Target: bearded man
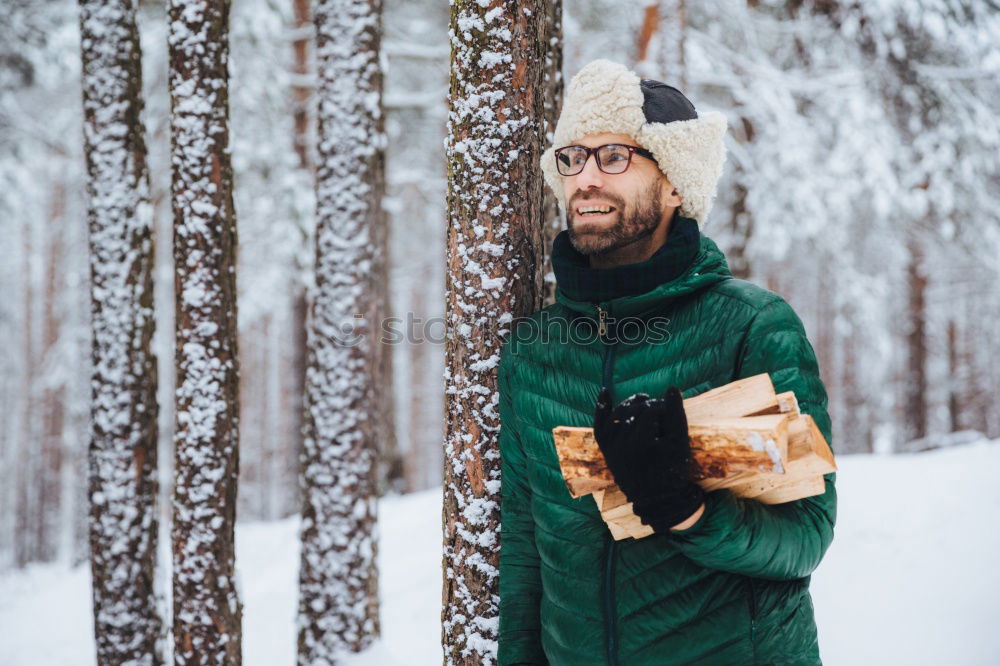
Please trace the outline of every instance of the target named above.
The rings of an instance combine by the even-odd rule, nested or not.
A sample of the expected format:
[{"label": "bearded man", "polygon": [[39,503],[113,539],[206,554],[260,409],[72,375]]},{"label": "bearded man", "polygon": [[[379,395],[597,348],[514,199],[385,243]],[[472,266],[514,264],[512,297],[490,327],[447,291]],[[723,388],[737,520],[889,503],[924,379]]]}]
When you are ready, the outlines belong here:
[{"label": "bearded man", "polygon": [[[588,65],[570,82],[552,146],[541,157],[544,176],[566,215],[567,228],[554,239],[552,261],[558,285],[557,302],[514,326],[503,348],[499,370],[502,473],[499,664],[662,666],[672,664],[820,664],[809,580],[832,540],[836,511],[835,474],[825,475],[825,493],[779,505],[767,505],[721,490],[705,493],[691,478],[691,449],[681,400],[744,377],[769,372],[776,392],[795,391],[801,412],[812,416],[828,442],[832,442],[826,396],[814,353],[799,318],[781,296],[732,276],[722,252],[698,227],[707,220],[724,160],[725,117],[718,113],[700,114],[679,90],[657,81],[643,80],[619,64],[600,59]],[[614,540],[591,497],[571,498],[562,478],[553,441],[553,426],[592,426],[612,474],[640,518],[655,531],[643,539]]]}]

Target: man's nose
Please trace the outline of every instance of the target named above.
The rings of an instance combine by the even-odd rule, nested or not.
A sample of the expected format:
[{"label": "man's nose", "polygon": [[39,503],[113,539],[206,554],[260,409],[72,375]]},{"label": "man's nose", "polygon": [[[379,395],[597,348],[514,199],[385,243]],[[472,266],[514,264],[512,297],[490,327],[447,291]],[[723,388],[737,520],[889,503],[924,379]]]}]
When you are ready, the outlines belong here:
[{"label": "man's nose", "polygon": [[576,185],[579,190],[585,191],[591,187],[602,188],[604,180],[606,175],[598,168],[596,154],[591,154],[585,163],[583,169],[576,177]]}]

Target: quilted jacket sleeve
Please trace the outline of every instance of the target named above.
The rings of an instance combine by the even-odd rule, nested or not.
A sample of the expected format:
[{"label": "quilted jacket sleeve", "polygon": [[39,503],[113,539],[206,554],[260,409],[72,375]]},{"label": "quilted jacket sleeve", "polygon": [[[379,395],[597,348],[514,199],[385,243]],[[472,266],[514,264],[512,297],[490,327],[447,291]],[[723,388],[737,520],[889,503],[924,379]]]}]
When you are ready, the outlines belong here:
[{"label": "quilted jacket sleeve", "polygon": [[[826,489],[824,494],[778,505],[767,505],[748,499],[737,498],[727,489],[707,494],[705,513],[692,528],[672,533],[677,545],[688,557],[704,566],[760,578],[790,580],[807,576],[816,568],[832,541],[836,514],[835,472],[824,476]],[[798,399],[801,412],[812,416],[826,439],[832,445],[826,393],[820,378],[816,358],[799,319],[790,306],[779,298],[763,307],[750,324],[739,360],[737,379],[765,372],[770,373],[776,392],[793,391]]]},{"label": "quilted jacket sleeve", "polygon": [[501,468],[501,533],[499,567],[500,602],[499,607],[499,665],[504,666],[519,664],[547,664],[541,645],[540,634],[540,605],[542,590],[539,566],[540,559],[535,542],[533,517],[531,511],[531,493],[525,456],[511,407],[509,368],[512,358],[505,346],[498,371]]}]

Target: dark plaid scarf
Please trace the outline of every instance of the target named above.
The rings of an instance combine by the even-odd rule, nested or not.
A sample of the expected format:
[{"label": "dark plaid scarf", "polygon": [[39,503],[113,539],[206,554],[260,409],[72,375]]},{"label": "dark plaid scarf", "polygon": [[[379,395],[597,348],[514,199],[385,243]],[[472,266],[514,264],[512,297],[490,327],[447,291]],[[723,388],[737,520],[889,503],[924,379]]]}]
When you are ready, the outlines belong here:
[{"label": "dark plaid scarf", "polygon": [[649,259],[638,263],[605,268],[591,268],[588,257],[574,249],[569,239],[568,230],[563,230],[554,239],[552,251],[552,264],[558,287],[567,296],[576,301],[604,302],[621,297],[645,293],[679,276],[687,269],[698,253],[700,246],[700,234],[697,223],[694,219],[678,215],[673,221],[666,241]]}]

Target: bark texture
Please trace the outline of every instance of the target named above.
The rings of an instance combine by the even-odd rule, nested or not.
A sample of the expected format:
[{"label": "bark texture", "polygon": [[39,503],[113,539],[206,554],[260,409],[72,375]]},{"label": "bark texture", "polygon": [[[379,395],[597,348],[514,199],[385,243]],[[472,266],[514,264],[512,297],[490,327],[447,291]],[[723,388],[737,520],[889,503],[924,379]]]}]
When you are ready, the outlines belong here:
[{"label": "bark texture", "polygon": [[233,183],[229,144],[228,63],[229,0],[173,0],[168,4],[172,154],[172,201],[174,220],[176,375],[176,411],[173,528],[173,631],[175,664],[241,664],[241,604],[234,575],[234,534],[239,456],[237,313],[235,273],[237,238],[232,189]]},{"label": "bark texture", "polygon": [[[80,4],[85,153],[88,173],[88,220],[90,255],[92,355],[90,444],[88,454],[90,564],[97,661],[101,664],[127,663],[149,665],[163,663],[157,643],[162,627],[155,601],[153,586],[157,537],[157,367],[150,343],[154,332],[152,275],[153,247],[147,154],[141,117],[143,109],[140,47],[133,0],[103,1],[83,0]],[[46,439],[47,449],[58,456],[62,445]],[[61,429],[61,420],[47,419],[47,424]],[[58,482],[57,464],[49,480]]]},{"label": "bark texture", "polygon": [[377,393],[376,384],[383,376],[374,348],[380,331],[376,321],[382,312],[384,257],[384,216],[380,207],[384,186],[384,138],[382,108],[382,75],[379,64],[381,5],[380,0],[318,1],[312,13],[317,33],[318,128],[316,274],[309,320],[304,449],[302,461],[302,501],[300,589],[298,620],[298,664],[334,663],[340,654],[363,651],[379,634],[376,522],[377,514],[377,436],[382,434],[383,403],[390,388]]},{"label": "bark texture", "polygon": [[546,2],[522,0],[492,7],[474,0],[458,0],[452,4],[450,36],[452,51],[447,152],[449,176],[448,199],[448,285],[446,309],[446,410],[444,490],[444,577],[442,631],[445,664],[493,664],[497,654],[500,460],[498,446],[498,402],[496,372],[504,336],[513,320],[539,309],[542,295],[542,183],[538,161],[543,135],[544,77],[543,19],[547,14]]},{"label": "bark texture", "polygon": [[[551,143],[562,106],[564,87],[562,72],[563,64],[563,53],[562,0],[549,0],[546,4],[547,17],[539,27],[543,53],[544,71],[543,78],[544,96],[542,121],[544,125],[541,150],[544,151]],[[551,264],[551,249],[555,237],[567,224],[565,218],[561,213],[555,196],[548,188],[543,187],[543,210],[542,217],[544,237],[542,251],[544,256],[543,279],[543,305],[555,303],[556,282]]]}]

